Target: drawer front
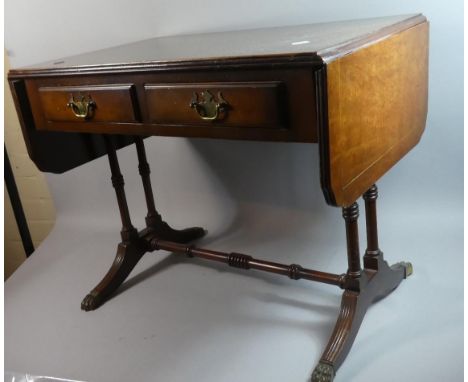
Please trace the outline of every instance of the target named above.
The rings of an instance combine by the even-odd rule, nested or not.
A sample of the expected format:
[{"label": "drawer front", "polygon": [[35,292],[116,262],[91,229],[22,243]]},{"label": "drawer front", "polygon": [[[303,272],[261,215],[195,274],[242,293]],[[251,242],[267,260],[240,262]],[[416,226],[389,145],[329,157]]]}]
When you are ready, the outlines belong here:
[{"label": "drawer front", "polygon": [[270,82],[229,82],[201,83],[145,84],[145,93],[149,122],[153,123],[171,125],[209,125],[270,128],[274,129],[285,128],[286,111],[285,88],[282,82],[272,81]]},{"label": "drawer front", "polygon": [[52,122],[84,122],[88,121],[101,122],[137,122],[139,113],[136,98],[135,87],[131,84],[117,85],[75,86],[65,87],[58,86],[48,87],[39,87],[38,92],[45,119]]},{"label": "drawer front", "polygon": [[[61,131],[81,133],[105,134],[152,135],[226,139],[313,142],[317,141],[317,119],[315,78],[313,67],[283,68],[220,70],[194,69],[180,72],[131,72],[119,74],[84,74],[65,76],[38,77],[25,80],[25,87],[30,105],[34,129],[42,131]],[[93,105],[88,116],[86,107],[88,101]],[[83,97],[83,104],[78,104]],[[74,101],[77,105],[69,106]],[[85,114],[80,117],[74,114]]]}]

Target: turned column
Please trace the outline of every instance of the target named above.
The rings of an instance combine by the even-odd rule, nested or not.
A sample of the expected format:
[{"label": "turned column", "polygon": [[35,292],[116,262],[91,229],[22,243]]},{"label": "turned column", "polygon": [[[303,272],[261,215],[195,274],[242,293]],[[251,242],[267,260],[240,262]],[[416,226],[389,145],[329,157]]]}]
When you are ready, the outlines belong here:
[{"label": "turned column", "polygon": [[376,203],[378,196],[378,189],[376,185],[373,185],[362,195],[365,202],[366,221],[367,241],[367,248],[364,257],[364,268],[377,269],[378,265],[377,259],[381,253],[378,242],[377,216]]},{"label": "turned column", "polygon": [[138,233],[135,227],[132,225],[124,188],[124,179],[121,173],[114,143],[112,136],[106,136],[104,137],[106,145],[111,172],[111,176],[112,184],[115,190],[122,223],[121,235],[122,241],[127,242],[132,240],[138,237]]},{"label": "turned column", "polygon": [[347,275],[353,278],[359,278],[361,274],[360,254],[359,245],[358,226],[359,208],[356,202],[348,207],[343,207],[342,211],[342,215],[345,221],[346,231],[347,246],[348,264],[348,270]]},{"label": "turned column", "polygon": [[145,149],[143,139],[139,136],[135,136],[135,142],[139,164],[138,166],[140,175],[142,179],[148,213],[145,219],[148,227],[153,226],[160,224],[162,220],[161,216],[157,212],[155,206],[154,198],[152,189],[150,177],[150,169],[149,165],[147,161]]}]

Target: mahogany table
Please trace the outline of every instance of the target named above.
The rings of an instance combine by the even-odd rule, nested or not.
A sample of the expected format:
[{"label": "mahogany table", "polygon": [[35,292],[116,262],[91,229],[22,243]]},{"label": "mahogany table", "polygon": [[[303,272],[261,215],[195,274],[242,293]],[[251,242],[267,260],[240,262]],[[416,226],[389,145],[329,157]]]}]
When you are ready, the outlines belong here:
[{"label": "mahogany table", "polygon": [[[427,110],[428,56],[428,23],[423,15],[406,15],[353,21],[171,37],[157,38],[68,58],[30,68],[11,70],[8,77],[30,157],[42,172],[62,173],[107,153],[122,222],[121,238],[115,260],[104,279],[82,300],[81,306],[84,311],[95,310],[112,295],[146,252],[164,250],[221,262],[237,268],[259,270],[283,275],[295,280],[304,279],[334,285],[344,289],[341,308],[334,331],[312,376],[312,381],[331,381],[351,348],[367,309],[373,302],[386,296],[413,272],[411,264],[403,262],[388,266],[378,245],[376,208],[377,190],[376,181],[417,144],[424,130]],[[156,211],[143,139],[151,135],[290,142],[306,142],[319,144],[321,185],[327,204],[342,208],[346,231],[348,265],[346,273],[338,275],[259,259],[240,253],[227,253],[195,247],[193,242],[205,235],[205,230],[198,227],[176,230],[170,227]],[[145,228],[139,231],[132,225],[116,152],[120,148],[133,143],[136,147],[148,211]],[[367,234],[367,246],[361,266],[357,221],[359,215],[357,198],[364,197]]]}]

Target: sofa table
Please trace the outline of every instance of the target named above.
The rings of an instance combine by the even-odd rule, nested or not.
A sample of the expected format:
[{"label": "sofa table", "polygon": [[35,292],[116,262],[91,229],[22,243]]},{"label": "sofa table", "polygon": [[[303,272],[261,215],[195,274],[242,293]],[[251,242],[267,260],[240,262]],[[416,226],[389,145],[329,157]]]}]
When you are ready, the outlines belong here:
[{"label": "sofa table", "polygon": [[[428,23],[423,15],[405,15],[352,21],[158,38],[84,54],[28,68],[11,70],[8,77],[30,157],[42,172],[62,173],[107,153],[122,222],[121,238],[114,263],[102,280],[81,302],[84,311],[95,310],[114,293],[145,253],[163,250],[225,263],[229,266],[275,273],[295,280],[302,279],[336,285],[344,290],[340,312],[333,332],[319,363],[312,374],[312,381],[331,381],[351,348],[368,307],[394,290],[412,271],[411,263],[402,262],[389,267],[378,244],[376,208],[377,180],[417,144],[424,130],[427,110],[428,62]],[[175,231],[156,212],[143,138],[153,135],[226,139],[314,143],[319,144],[321,184],[326,203],[342,208],[347,240],[347,271],[342,274],[331,274],[302,267],[262,260],[240,253],[227,253],[196,247],[193,243],[206,233],[200,226]],[[148,210],[145,229],[138,231],[132,224],[117,156],[117,149],[135,143]],[[365,203],[367,245],[361,266],[358,232],[358,198],[362,196]]]}]

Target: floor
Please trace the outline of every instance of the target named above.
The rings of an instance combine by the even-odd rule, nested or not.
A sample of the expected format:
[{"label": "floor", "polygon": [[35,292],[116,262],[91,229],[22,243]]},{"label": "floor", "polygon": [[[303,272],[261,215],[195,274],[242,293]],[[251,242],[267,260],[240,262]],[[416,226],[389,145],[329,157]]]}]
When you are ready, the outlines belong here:
[{"label": "floor", "polygon": [[[116,295],[98,310],[86,313],[80,310],[80,301],[106,272],[114,257],[120,229],[105,157],[60,176],[48,176],[57,206],[57,223],[51,234],[5,284],[5,370],[82,381],[201,381],[208,382],[269,381],[308,381],[333,328],[339,308],[341,292],[337,287],[253,271],[242,271],[198,259],[189,259],[165,252],[146,254]],[[381,246],[389,262],[412,261],[415,273],[390,295],[369,310],[350,354],[338,373],[335,381],[438,381],[463,381],[463,259],[462,212],[453,204],[435,211],[423,203],[410,203],[395,184],[399,177],[397,172],[382,183],[379,213]],[[212,249],[245,253],[268,260],[299,264],[319,270],[340,273],[346,270],[344,229],[340,210],[324,206],[318,184],[306,177],[302,179],[306,192],[289,180],[287,188],[266,170],[277,155],[288,160],[288,152],[265,145],[267,163],[252,163],[252,174],[232,175],[229,158],[217,167],[208,168],[205,161],[219,149],[211,151],[197,144],[176,160],[181,166],[196,157],[195,170],[168,176],[167,182],[158,187],[157,202],[161,212],[177,229],[187,225],[202,225],[210,232],[199,244]],[[127,193],[135,224],[141,228],[144,212],[137,174],[127,177]],[[125,148],[121,154],[124,173],[129,174],[134,166],[134,154]],[[301,161],[310,154],[301,146],[292,161]],[[260,189],[265,197],[239,185],[241,180]],[[185,143],[178,142],[154,147],[163,152]],[[163,175],[165,162],[153,170],[153,180]],[[362,251],[364,247],[364,221],[360,220]],[[308,205],[306,194],[317,200]],[[254,174],[260,170],[265,170],[259,180]],[[293,202],[288,203],[290,192],[295,192]],[[192,174],[202,174],[201,180]]]}]

